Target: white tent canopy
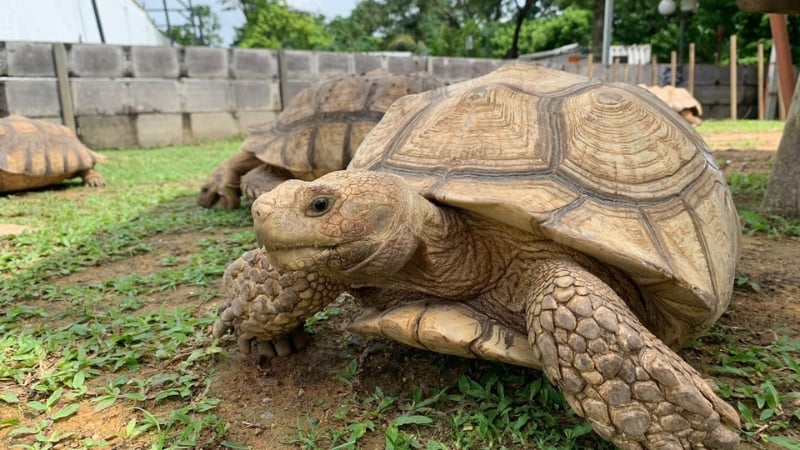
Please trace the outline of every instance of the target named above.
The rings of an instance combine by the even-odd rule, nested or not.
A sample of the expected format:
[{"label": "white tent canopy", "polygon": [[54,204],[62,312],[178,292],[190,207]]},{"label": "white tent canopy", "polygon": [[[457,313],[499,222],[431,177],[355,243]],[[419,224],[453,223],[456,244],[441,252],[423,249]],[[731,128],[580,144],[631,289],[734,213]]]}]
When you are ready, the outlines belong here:
[{"label": "white tent canopy", "polygon": [[32,41],[82,43],[101,43],[100,25],[106,43],[124,45],[169,45],[169,39],[161,33],[151,20],[145,10],[133,0],[93,0],[98,9],[96,18],[92,0],[0,0],[0,41]]}]

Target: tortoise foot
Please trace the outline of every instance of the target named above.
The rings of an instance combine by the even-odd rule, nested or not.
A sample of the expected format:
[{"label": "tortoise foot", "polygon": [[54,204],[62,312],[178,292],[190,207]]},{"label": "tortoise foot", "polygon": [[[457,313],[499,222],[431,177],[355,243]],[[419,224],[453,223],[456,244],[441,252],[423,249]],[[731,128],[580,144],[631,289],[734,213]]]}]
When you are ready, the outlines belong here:
[{"label": "tortoise foot", "polygon": [[720,398],[695,370],[643,326],[626,305],[609,287],[587,273],[561,266],[548,272],[553,284],[544,287],[533,303],[529,321],[534,352],[539,352],[548,378],[560,387],[571,407],[588,421],[599,435],[623,449],[732,449],[737,447],[739,419],[735,410]]},{"label": "tortoise foot", "polygon": [[91,169],[87,171],[82,175],[84,185],[91,187],[102,187],[106,185],[106,183],[102,175],[95,171]]},{"label": "tortoise foot", "polygon": [[228,267],[223,277],[223,286],[227,294],[227,299],[219,308],[218,318],[213,326],[212,333],[215,338],[229,334],[234,336],[241,351],[255,360],[259,365],[276,356],[287,356],[305,347],[309,341],[308,337],[303,331],[303,322],[336,298],[342,290],[315,273],[304,271],[294,271],[280,272],[270,265],[266,251],[261,248],[247,252]]},{"label": "tortoise foot", "polygon": [[263,368],[268,361],[277,357],[285,357],[296,353],[308,346],[311,342],[311,338],[301,326],[287,335],[273,340],[262,340],[252,339],[248,341],[249,349],[248,356],[256,366]]}]

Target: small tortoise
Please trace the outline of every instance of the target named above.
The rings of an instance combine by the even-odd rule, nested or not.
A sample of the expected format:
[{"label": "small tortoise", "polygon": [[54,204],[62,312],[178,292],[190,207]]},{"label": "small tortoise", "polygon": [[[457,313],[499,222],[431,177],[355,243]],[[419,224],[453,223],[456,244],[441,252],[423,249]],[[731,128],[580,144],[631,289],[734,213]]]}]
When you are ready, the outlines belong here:
[{"label": "small tortoise", "polygon": [[74,177],[81,177],[85,185],[96,187],[106,185],[103,177],[93,170],[94,164],[105,159],[100,154],[95,153],[81,143],[72,130],[67,127],[40,120],[35,120],[16,115],[11,115],[0,119],[0,192],[14,192],[52,185]]},{"label": "small tortoise", "polygon": [[702,107],[698,100],[684,88],[677,88],[670,85],[662,86],[648,86],[640,83],[639,87],[646,89],[655,95],[680,115],[693,126],[698,126],[703,122],[700,118],[702,115]]},{"label": "small tortoise", "polygon": [[223,280],[231,295],[213,328],[217,337],[233,329],[241,349],[260,358],[288,354],[303,344],[302,322],[348,289],[366,309],[351,325],[354,330],[443,353],[494,360],[540,369],[562,390],[571,407],[601,435],[623,449],[736,448],[739,416],[671,347],[678,348],[710,327],[729,305],[739,247],[739,221],[727,186],[701,137],[663,104],[637,87],[619,83],[606,84],[580,76],[514,62],[480,78],[398,100],[362,144],[347,170],[330,173],[312,182],[289,181],[257,199],[252,208],[257,237],[263,248],[249,252],[229,267]]},{"label": "small tortoise", "polygon": [[394,75],[383,69],[377,69],[361,75],[334,73],[325,74],[317,83],[294,96],[286,109],[280,113],[275,121],[252,127],[250,136],[244,141],[240,152],[224,162],[213,171],[198,197],[198,204],[208,209],[219,201],[225,208],[238,208],[242,192],[252,200],[288,179],[312,180],[328,172],[344,169],[358,146],[370,130],[375,126],[392,103],[401,96],[424,91],[442,85],[432,76],[425,73]]}]

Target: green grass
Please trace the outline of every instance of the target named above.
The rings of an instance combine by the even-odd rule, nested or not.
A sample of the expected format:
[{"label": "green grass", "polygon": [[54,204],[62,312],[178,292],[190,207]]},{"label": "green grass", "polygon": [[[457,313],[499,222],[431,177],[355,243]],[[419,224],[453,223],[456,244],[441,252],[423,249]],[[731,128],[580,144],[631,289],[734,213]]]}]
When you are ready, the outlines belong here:
[{"label": "green grass", "polygon": [[784,122],[777,120],[735,120],[710,119],[703,122],[696,130],[701,133],[730,132],[765,132],[782,131],[784,126]]},{"label": "green grass", "polygon": [[[245,227],[249,220],[248,211],[224,212],[202,210],[193,203],[198,187],[213,167],[238,149],[239,141],[155,150],[108,151],[108,160],[97,167],[109,183],[105,189],[60,188],[0,197],[0,222],[29,225],[35,230],[0,239],[0,385],[0,405],[7,405],[0,426],[7,443],[16,448],[50,448],[65,441],[83,448],[110,446],[106,439],[81,437],[77,431],[65,431],[57,423],[70,420],[87,402],[97,413],[122,402],[134,411],[118,439],[131,442],[149,441],[151,448],[201,447],[222,442],[227,426],[213,413],[219,400],[207,395],[212,360],[222,350],[205,332],[215,318],[194,307],[158,303],[157,292],[184,287],[201,302],[217,295],[218,281],[227,264],[253,245],[252,233]],[[101,271],[88,283],[63,283],[63,277],[153,251],[153,239],[160,236],[207,231],[208,236],[193,243],[197,250],[181,260],[168,254],[158,268],[129,266],[105,279]]]}]

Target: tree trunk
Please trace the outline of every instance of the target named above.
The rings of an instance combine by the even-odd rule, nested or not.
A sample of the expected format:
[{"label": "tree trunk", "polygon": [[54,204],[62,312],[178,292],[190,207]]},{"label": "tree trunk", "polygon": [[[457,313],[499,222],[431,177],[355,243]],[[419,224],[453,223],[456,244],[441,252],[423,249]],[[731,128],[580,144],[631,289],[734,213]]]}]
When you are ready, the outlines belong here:
[{"label": "tree trunk", "polygon": [[767,212],[790,218],[800,218],[800,166],[800,78],[798,78],[790,108],[784,128],[773,168],[769,178],[763,205],[763,209]]},{"label": "tree trunk", "polygon": [[593,15],[593,23],[591,41],[591,48],[590,52],[594,55],[595,60],[600,60],[603,50],[602,50],[604,22],[605,0],[594,0]]},{"label": "tree trunk", "polygon": [[516,59],[519,55],[518,44],[521,28],[528,13],[534,4],[534,0],[525,0],[525,4],[520,8],[518,10],[516,25],[511,47],[508,51],[505,56],[508,59]]}]

